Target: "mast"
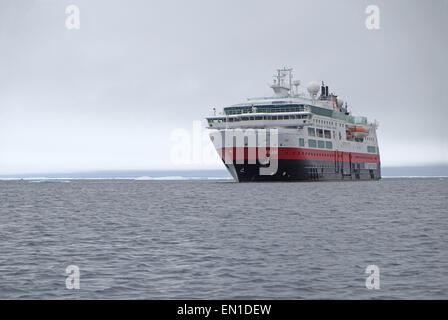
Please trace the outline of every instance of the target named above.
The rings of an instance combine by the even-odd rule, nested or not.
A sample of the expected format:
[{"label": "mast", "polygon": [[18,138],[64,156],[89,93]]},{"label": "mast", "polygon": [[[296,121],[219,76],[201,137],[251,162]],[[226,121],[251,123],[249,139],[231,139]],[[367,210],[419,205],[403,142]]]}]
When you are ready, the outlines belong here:
[{"label": "mast", "polygon": [[[293,79],[292,70],[294,69],[285,67],[282,69],[277,69],[277,75],[274,75],[274,84],[270,86],[274,91],[277,96],[292,96],[292,77]],[[285,81],[288,76],[287,81],[289,82],[289,86],[285,86]]]}]

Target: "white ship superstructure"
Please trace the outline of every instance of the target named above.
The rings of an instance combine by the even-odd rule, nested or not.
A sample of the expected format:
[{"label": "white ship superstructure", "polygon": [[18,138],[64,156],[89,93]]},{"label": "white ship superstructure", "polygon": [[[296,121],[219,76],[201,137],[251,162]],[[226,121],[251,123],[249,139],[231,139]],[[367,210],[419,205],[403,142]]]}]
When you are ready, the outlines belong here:
[{"label": "white ship superstructure", "polygon": [[[329,92],[329,87],[314,81],[308,84],[306,93],[299,93],[300,82],[293,80],[292,69],[284,69],[277,70],[272,88],[276,94],[272,97],[250,98],[245,102],[226,107],[222,113],[207,117],[208,125],[213,142],[230,173],[238,181],[289,181],[312,180],[375,180],[381,178],[380,159],[376,131],[378,126],[377,122],[368,122],[366,117],[351,115],[346,104],[335,94]],[[243,135],[243,139],[230,139],[225,137],[238,137]],[[263,172],[263,168],[272,167],[272,170]],[[275,140],[271,138],[275,135]]]}]

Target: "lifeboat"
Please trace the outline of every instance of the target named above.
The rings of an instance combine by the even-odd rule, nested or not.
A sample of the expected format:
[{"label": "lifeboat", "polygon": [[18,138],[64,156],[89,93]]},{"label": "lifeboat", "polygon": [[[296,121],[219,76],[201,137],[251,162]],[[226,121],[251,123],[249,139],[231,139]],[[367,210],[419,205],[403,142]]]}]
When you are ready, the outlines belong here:
[{"label": "lifeboat", "polygon": [[369,133],[369,130],[361,126],[356,126],[352,128],[349,128],[350,134],[352,137],[362,139],[366,137]]}]

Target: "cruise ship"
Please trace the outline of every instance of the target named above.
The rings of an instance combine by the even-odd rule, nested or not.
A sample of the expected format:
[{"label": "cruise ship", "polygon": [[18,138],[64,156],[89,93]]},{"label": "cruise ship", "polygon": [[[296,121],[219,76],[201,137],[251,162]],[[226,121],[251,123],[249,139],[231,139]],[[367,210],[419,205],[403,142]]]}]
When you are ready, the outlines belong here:
[{"label": "cruise ship", "polygon": [[301,90],[301,81],[293,79],[293,69],[278,69],[271,86],[275,95],[268,97],[248,98],[246,102],[224,107],[223,112],[218,112],[213,108],[213,115],[206,118],[211,139],[226,168],[237,182],[286,181],[342,181],[377,180],[381,179],[381,169],[377,135],[378,121],[370,122],[366,117],[352,115],[346,103],[337,94],[329,92],[329,87],[323,82],[311,81],[305,90]]}]

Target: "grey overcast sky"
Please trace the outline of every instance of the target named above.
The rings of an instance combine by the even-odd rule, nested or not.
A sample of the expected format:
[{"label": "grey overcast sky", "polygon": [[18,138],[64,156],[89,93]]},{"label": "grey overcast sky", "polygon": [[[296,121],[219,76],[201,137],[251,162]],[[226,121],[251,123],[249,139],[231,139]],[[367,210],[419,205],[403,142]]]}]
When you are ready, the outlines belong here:
[{"label": "grey overcast sky", "polygon": [[[270,84],[275,68],[289,66],[295,68],[295,76],[305,83],[312,80],[325,80],[330,89],[344,98],[354,114],[367,116],[380,122],[379,135],[382,164],[388,166],[448,163],[448,97],[447,92],[448,0],[356,0],[328,1],[192,0],[164,1],[62,0],[0,0],[0,174],[127,169],[180,169],[169,160],[175,141],[171,139],[174,129],[192,130],[192,122],[210,114],[212,107],[222,108],[227,105],[244,101],[246,97],[270,95]],[[366,7],[372,3],[380,8],[380,30],[369,30],[365,27]],[[80,8],[80,30],[67,30],[65,9],[71,3]],[[214,163],[185,165],[181,168],[222,168],[217,158]]]}]

